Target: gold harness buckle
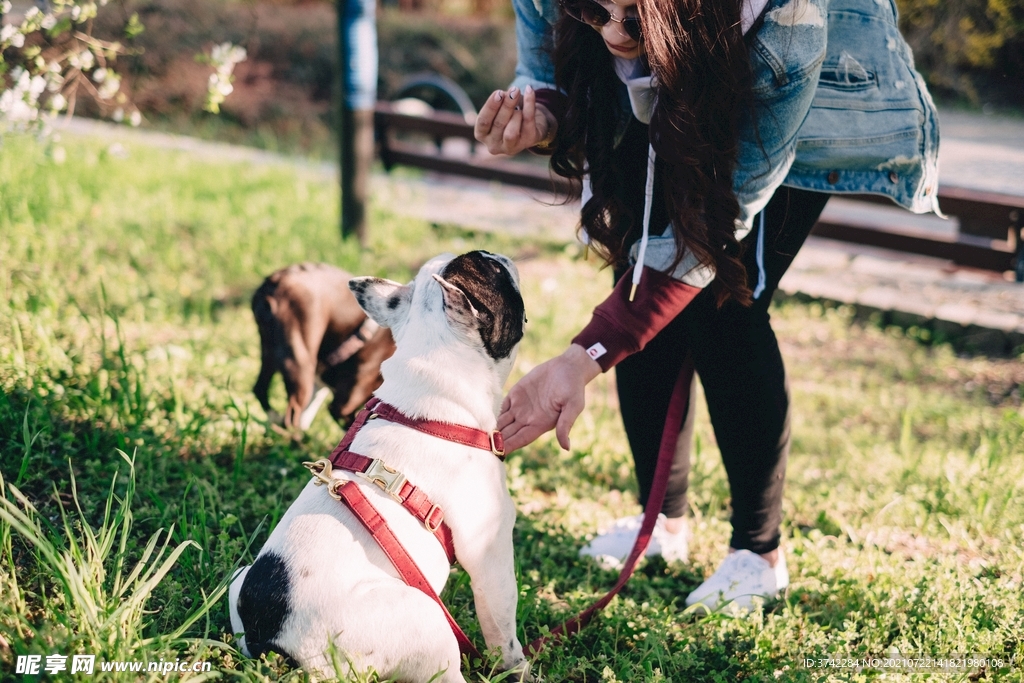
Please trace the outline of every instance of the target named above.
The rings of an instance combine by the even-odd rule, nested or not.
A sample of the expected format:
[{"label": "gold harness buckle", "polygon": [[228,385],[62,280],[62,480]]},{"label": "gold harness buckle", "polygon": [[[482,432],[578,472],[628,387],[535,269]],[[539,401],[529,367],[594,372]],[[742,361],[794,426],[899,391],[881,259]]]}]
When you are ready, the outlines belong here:
[{"label": "gold harness buckle", "polygon": [[[427,530],[434,533],[440,528],[444,520],[444,516],[443,512],[438,505],[433,504],[424,519],[424,524]],[[436,524],[432,524],[431,519],[435,512],[440,513]]]},{"label": "gold harness buckle", "polygon": [[489,433],[490,448],[493,454],[499,458],[504,457],[505,453],[504,448],[499,448],[496,443],[495,436],[496,434],[500,434],[500,431],[496,430]]},{"label": "gold harness buckle", "polygon": [[374,458],[365,472],[356,474],[377,485],[398,502],[402,502],[400,495],[401,489],[407,481],[406,476],[402,473],[387,466],[382,460]]}]

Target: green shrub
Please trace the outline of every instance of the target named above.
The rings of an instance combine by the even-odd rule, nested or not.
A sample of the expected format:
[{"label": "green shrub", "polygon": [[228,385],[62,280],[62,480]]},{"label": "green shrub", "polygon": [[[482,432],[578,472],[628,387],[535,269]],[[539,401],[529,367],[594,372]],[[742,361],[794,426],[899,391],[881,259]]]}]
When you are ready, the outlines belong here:
[{"label": "green shrub", "polygon": [[917,65],[936,94],[958,96],[978,105],[983,99],[995,98],[1009,104],[1024,105],[1024,4],[1019,0],[896,0],[901,16],[901,29],[914,50]]}]

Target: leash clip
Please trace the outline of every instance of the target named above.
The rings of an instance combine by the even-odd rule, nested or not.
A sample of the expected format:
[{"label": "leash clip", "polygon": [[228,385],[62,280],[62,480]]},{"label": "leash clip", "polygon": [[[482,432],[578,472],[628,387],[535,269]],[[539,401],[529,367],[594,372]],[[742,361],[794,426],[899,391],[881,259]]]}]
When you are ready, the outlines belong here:
[{"label": "leash clip", "polygon": [[378,486],[398,502],[402,502],[400,495],[401,490],[407,481],[406,476],[402,473],[389,467],[380,459],[375,458],[371,460],[370,466],[363,472],[357,474]]},{"label": "leash clip", "polygon": [[341,496],[339,492],[340,488],[350,481],[343,479],[336,479],[331,476],[333,470],[331,461],[325,458],[312,462],[304,462],[303,466],[307,468],[313,476],[315,486],[321,486],[326,485],[330,496],[336,500],[341,500]]},{"label": "leash clip", "polygon": [[303,465],[310,472],[314,479],[317,486],[328,485],[333,481],[332,475],[332,465],[329,459],[323,458],[313,462],[304,462]]}]

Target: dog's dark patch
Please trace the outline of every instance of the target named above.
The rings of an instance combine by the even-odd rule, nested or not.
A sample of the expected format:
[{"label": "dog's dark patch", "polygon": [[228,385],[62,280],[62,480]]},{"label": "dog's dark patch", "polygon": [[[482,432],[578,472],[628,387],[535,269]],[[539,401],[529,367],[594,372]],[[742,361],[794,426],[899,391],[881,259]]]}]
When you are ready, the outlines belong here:
[{"label": "dog's dark patch", "polygon": [[395,310],[400,305],[401,301],[401,297],[397,295],[390,297],[387,303],[388,310]]},{"label": "dog's dark patch", "polygon": [[484,347],[490,356],[496,360],[507,358],[524,334],[525,308],[522,297],[511,275],[506,268],[486,251],[473,251],[455,258],[446,265],[441,277],[462,290],[475,308],[486,315],[482,316],[479,330]]},{"label": "dog's dark patch", "polygon": [[274,651],[286,656],[291,656],[275,644],[290,610],[289,598],[290,582],[288,569],[282,558],[271,552],[259,556],[246,575],[238,598],[237,609],[245,631],[246,644],[252,656],[258,658],[262,653]]}]

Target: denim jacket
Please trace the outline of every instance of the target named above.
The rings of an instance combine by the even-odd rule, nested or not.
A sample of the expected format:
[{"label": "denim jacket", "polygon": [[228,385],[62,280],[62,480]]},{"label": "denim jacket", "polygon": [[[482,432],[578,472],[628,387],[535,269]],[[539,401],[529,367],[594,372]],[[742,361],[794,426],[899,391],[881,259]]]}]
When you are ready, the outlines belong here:
[{"label": "denim jacket", "polygon": [[[915,71],[911,51],[898,30],[894,0],[769,0],[763,21],[750,42],[757,131],[749,121],[742,128],[734,186],[741,208],[738,238],[750,231],[754,219],[780,185],[832,193],[867,193],[884,195],[917,214],[937,210],[939,132],[936,110],[921,76]],[[559,15],[556,0],[512,0],[517,20],[518,60],[514,85],[553,88],[554,75],[549,53],[552,27]]]}]

